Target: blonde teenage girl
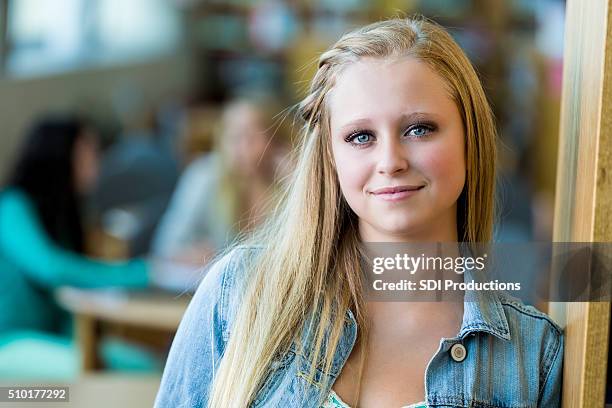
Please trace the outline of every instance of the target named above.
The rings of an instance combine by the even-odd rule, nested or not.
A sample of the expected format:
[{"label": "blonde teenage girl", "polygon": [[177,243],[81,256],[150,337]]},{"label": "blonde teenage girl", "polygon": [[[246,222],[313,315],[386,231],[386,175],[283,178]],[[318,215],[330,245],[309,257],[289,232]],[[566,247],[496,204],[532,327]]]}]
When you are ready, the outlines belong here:
[{"label": "blonde teenage girl", "polygon": [[443,302],[367,302],[363,294],[360,248],[366,242],[486,242],[491,239],[495,164],[495,125],[483,89],[469,60],[444,29],[423,19],[397,19],[376,23],[347,34],[322,55],[308,95],[298,107],[305,124],[296,170],[283,201],[271,221],[248,242],[231,250],[209,271],[183,319],[169,357],[156,403],[157,407],[388,407],[417,406],[440,407],[554,407],[559,405],[563,344],[561,331],[546,315],[495,292],[483,292],[476,302],[453,303]]}]

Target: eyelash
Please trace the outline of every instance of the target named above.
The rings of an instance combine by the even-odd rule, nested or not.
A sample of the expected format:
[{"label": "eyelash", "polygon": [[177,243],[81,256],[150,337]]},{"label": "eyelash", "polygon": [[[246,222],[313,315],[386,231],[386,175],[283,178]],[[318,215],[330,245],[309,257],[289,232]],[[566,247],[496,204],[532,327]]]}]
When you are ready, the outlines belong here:
[{"label": "eyelash", "polygon": [[[360,148],[368,145],[371,141],[363,143],[356,143],[354,142],[357,137],[366,134],[373,138],[372,132],[367,130],[355,130],[345,138],[345,142],[349,143],[353,146]],[[420,136],[412,136],[413,138],[420,139],[427,137],[431,132],[436,130],[436,126],[432,124],[424,123],[417,123],[409,127],[406,132],[407,133],[415,129],[422,128],[426,129],[428,133],[424,135]]]}]

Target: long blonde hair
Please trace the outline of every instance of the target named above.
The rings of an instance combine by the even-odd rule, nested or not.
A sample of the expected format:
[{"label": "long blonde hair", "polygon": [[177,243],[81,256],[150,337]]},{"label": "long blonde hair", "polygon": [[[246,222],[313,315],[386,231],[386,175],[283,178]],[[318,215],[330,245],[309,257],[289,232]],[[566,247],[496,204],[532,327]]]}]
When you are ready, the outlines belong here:
[{"label": "long blonde hair", "polygon": [[[270,362],[304,334],[306,320],[313,322],[311,340],[314,352],[309,355],[310,367],[309,379],[313,382],[316,366],[322,361],[323,371],[329,373],[342,331],[347,310],[354,312],[360,332],[357,341],[363,346],[368,332],[362,294],[359,243],[356,218],[342,196],[334,167],[330,144],[329,117],[326,98],[343,67],[365,57],[392,58],[410,56],[424,62],[445,81],[463,119],[466,151],[466,183],[458,201],[457,227],[459,239],[465,242],[485,242],[491,239],[494,209],[495,145],[496,133],[493,116],[477,74],[465,54],[446,31],[436,24],[421,18],[387,20],[363,27],[345,35],[320,57],[317,73],[312,81],[309,94],[298,106],[299,113],[305,122],[299,147],[296,169],[281,202],[267,224],[250,241],[262,247],[256,262],[248,267],[248,277],[223,358],[212,384],[209,403],[210,407],[245,407],[251,404],[263,382],[270,373]],[[323,382],[322,390],[331,385]]]}]

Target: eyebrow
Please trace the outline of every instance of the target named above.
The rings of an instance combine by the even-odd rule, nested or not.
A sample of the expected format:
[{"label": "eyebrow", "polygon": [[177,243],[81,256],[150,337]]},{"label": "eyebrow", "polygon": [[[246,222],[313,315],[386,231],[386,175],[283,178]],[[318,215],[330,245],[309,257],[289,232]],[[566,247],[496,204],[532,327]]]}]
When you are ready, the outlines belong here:
[{"label": "eyebrow", "polygon": [[[434,119],[439,115],[429,112],[424,112],[418,111],[407,114],[402,114],[400,117],[400,121],[404,123],[407,122],[413,122],[421,120],[430,119]],[[367,126],[371,124],[371,120],[368,118],[356,118],[341,126],[338,129],[340,132],[353,130],[356,128],[363,127]]]}]

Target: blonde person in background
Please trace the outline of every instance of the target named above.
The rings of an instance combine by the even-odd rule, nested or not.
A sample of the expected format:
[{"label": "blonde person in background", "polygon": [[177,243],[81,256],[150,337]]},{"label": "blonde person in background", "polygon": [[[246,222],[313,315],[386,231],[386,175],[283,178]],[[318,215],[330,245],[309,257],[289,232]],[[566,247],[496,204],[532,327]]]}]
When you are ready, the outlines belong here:
[{"label": "blonde person in background", "polygon": [[279,209],[250,240],[228,252],[207,274],[183,319],[170,352],[156,402],[156,407],[296,407],[324,408],[355,407],[559,407],[563,348],[562,332],[545,314],[496,292],[480,292],[473,302],[369,302],[364,299],[360,247],[367,242],[421,243],[432,242],[490,242],[493,224],[496,131],[492,113],[476,72],[462,50],[442,27],[423,19],[395,19],[369,25],[347,34],[322,55],[308,95],[298,107],[304,124],[297,168]]},{"label": "blonde person in background", "polygon": [[258,106],[255,102],[247,99],[238,99],[227,104],[222,113],[220,129],[216,136],[214,152],[205,154],[191,162],[185,170],[156,232],[153,243],[153,252],[157,258],[201,265],[202,261],[210,258],[233,240],[238,233],[250,230],[261,221],[274,190],[274,183],[282,153],[279,144],[271,141],[275,130],[271,111]]}]

